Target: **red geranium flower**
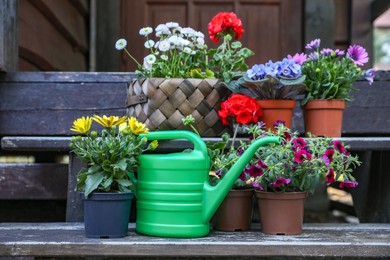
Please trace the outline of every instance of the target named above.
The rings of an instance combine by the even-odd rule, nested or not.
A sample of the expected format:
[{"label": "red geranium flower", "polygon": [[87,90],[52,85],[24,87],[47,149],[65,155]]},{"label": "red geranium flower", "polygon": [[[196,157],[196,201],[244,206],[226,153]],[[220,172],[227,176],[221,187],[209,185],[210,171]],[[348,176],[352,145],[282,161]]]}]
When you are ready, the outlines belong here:
[{"label": "red geranium flower", "polygon": [[213,42],[218,43],[221,35],[227,34],[231,34],[235,39],[241,39],[242,35],[244,31],[242,27],[242,21],[237,17],[235,13],[231,12],[221,12],[214,16],[208,25],[208,33],[209,31],[210,38]]},{"label": "red geranium flower", "polygon": [[221,109],[218,113],[218,115],[221,119],[224,125],[229,125],[228,116],[234,117],[238,124],[248,124],[253,123],[257,123],[262,114],[261,108],[254,99],[248,96],[239,94],[233,94],[230,98],[221,104]]}]

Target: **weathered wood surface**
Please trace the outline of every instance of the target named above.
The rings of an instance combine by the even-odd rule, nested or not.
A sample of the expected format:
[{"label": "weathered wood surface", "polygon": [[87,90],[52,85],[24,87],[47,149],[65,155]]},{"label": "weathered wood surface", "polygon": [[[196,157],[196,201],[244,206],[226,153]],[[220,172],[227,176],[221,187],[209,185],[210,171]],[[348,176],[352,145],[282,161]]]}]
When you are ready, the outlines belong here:
[{"label": "weathered wood surface", "polygon": [[[70,137],[57,137],[25,136],[6,136],[1,139],[1,148],[5,150],[12,151],[59,151],[57,152],[69,151]],[[390,137],[344,137],[342,138],[335,138],[335,140],[340,140],[350,146],[350,151],[386,151],[390,150]],[[159,151],[170,151],[191,148],[191,142],[184,140],[173,140],[171,141],[163,141],[159,142]],[[221,140],[220,138],[202,138],[205,141],[217,142]],[[237,141],[241,140],[245,140],[245,138],[238,138]]]},{"label": "weathered wood surface", "polygon": [[91,116],[95,114],[117,115],[122,116],[126,114],[126,109],[125,104],[127,83],[131,81],[132,77],[131,73],[69,73],[65,72],[51,73],[50,72],[40,73],[19,72],[0,75],[0,118],[2,122],[0,125],[0,136],[9,135],[27,135],[50,136],[71,135],[70,127],[75,119],[82,116]]},{"label": "weathered wood surface", "polygon": [[349,224],[304,224],[303,233],[298,236],[268,236],[261,233],[258,226],[254,226],[250,232],[221,232],[211,231],[209,235],[202,238],[188,239],[160,238],[141,235],[134,232],[134,224],[130,224],[128,236],[120,239],[91,239],[85,238],[83,223],[48,223],[44,224],[18,223],[2,223],[0,227],[0,256],[36,256],[41,257],[80,256],[123,256],[130,257],[134,256],[155,257],[231,257],[300,257],[337,257],[384,258],[390,257],[390,224],[357,225]]},{"label": "weathered wood surface", "polygon": [[23,199],[41,199],[45,200],[49,198],[53,200],[65,200],[67,197],[68,165],[66,164],[45,163],[25,164],[11,164],[0,164],[0,199],[8,199],[12,200]]}]

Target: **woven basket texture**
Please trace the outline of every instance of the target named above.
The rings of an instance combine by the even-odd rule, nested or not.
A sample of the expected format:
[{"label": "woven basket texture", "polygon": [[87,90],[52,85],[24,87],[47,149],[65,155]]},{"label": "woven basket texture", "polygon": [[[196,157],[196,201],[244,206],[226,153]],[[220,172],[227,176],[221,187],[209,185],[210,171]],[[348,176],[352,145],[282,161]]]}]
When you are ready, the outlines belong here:
[{"label": "woven basket texture", "polygon": [[[217,79],[194,79],[172,78],[168,79],[164,78],[149,78],[147,79],[136,79],[128,85],[127,94],[127,115],[136,117],[138,121],[145,123],[150,130],[164,130],[183,129],[190,130],[188,126],[183,125],[182,119],[188,115],[192,115],[195,119],[195,126],[201,136],[208,137],[214,137],[219,136],[226,132],[231,133],[231,127],[223,125],[217,114],[220,109],[221,103],[229,97],[230,91]],[[144,103],[133,104],[130,100],[134,100],[135,96],[141,97],[146,96]]]}]

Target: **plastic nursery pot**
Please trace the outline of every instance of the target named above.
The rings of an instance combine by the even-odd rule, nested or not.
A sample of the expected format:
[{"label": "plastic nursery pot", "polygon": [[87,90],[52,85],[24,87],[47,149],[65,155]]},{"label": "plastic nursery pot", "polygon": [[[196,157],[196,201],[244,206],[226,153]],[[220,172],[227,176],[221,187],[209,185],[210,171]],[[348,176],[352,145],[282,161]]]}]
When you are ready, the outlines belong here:
[{"label": "plastic nursery pot", "polygon": [[303,107],[304,115],[305,133],[309,132],[315,136],[337,137],[341,136],[342,129],[343,113],[345,109],[346,105],[345,100],[309,100]]},{"label": "plastic nursery pot", "polygon": [[92,192],[86,199],[84,193],[80,193],[83,202],[85,230],[86,237],[91,238],[118,238],[128,236],[128,226],[130,217],[131,205],[135,194],[131,192],[117,193]]},{"label": "plastic nursery pot", "polygon": [[254,191],[258,202],[261,227],[262,233],[270,235],[298,235],[302,233],[302,225],[304,217],[304,208],[305,200],[308,194],[307,192],[272,192]]},{"label": "plastic nursery pot", "polygon": [[293,112],[296,104],[295,100],[257,100],[257,103],[261,106],[262,110],[262,117],[259,119],[266,124],[266,128],[269,129],[269,127],[272,131],[276,130],[274,126],[276,121],[280,120],[285,122],[285,125],[289,128],[291,128],[291,124]]}]

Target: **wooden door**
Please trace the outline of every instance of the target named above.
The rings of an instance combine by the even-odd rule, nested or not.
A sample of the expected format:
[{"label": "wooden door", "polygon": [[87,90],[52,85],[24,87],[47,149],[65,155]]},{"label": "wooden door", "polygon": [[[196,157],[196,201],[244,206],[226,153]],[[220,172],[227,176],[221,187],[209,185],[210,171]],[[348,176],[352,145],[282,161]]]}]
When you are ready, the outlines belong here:
[{"label": "wooden door", "polygon": [[[257,63],[262,63],[266,62],[270,59],[274,61],[284,58],[287,54],[293,54],[302,51],[302,23],[303,17],[302,13],[303,5],[302,0],[233,0],[229,1],[221,0],[140,0],[135,1],[125,0],[121,0],[121,37],[127,38],[128,44],[128,48],[138,61],[142,62],[143,58],[148,52],[143,45],[144,41],[143,37],[138,34],[140,28],[147,26],[154,28],[159,24],[171,21],[177,22],[182,26],[187,26],[202,31],[208,39],[207,25],[214,15],[220,12],[235,12],[242,21],[244,30],[242,41],[244,45],[255,52],[255,56],[248,59],[248,65],[252,66]],[[134,71],[136,67],[132,61],[122,53],[121,60],[121,69],[124,71]],[[217,47],[209,39],[207,43],[210,47]]]}]

